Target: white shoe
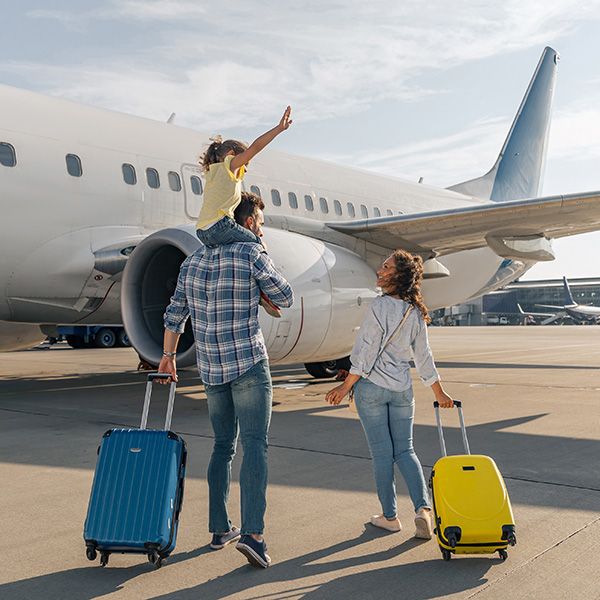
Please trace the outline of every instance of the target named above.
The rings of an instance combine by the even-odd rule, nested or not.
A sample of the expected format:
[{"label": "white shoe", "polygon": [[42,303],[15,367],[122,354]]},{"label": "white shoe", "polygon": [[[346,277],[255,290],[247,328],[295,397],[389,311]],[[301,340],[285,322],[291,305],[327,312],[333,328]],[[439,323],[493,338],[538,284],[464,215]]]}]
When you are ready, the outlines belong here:
[{"label": "white shoe", "polygon": [[371,524],[377,527],[393,532],[397,532],[401,531],[401,524],[397,516],[394,520],[389,520],[382,515],[376,515],[370,518]]},{"label": "white shoe", "polygon": [[431,509],[421,508],[415,517],[415,524],[416,528],[415,537],[423,539],[432,539],[433,535],[433,515]]}]

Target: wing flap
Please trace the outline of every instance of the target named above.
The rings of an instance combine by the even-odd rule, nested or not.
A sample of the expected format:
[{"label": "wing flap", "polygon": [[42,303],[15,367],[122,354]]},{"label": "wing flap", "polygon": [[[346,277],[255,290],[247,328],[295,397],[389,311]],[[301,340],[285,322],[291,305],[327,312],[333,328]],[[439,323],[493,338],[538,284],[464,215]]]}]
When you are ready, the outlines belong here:
[{"label": "wing flap", "polygon": [[402,248],[415,253],[441,255],[488,246],[486,238],[541,236],[549,239],[600,230],[600,191],[586,193],[554,196],[497,203],[486,203],[479,206],[472,206],[429,212],[390,216],[357,221],[333,222],[325,223],[332,229],[389,248]]}]

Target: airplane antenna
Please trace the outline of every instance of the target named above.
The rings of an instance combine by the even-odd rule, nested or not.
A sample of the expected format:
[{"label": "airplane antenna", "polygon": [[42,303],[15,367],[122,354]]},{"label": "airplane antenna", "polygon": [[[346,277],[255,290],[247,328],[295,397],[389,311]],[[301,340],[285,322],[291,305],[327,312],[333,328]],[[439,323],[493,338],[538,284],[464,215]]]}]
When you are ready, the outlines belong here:
[{"label": "airplane antenna", "polygon": [[423,182],[423,178],[422,175],[419,179],[418,183],[421,184]]},{"label": "airplane antenna", "polygon": [[175,120],[176,116],[176,114],[174,111],[167,120],[168,125],[169,124],[173,124]]}]

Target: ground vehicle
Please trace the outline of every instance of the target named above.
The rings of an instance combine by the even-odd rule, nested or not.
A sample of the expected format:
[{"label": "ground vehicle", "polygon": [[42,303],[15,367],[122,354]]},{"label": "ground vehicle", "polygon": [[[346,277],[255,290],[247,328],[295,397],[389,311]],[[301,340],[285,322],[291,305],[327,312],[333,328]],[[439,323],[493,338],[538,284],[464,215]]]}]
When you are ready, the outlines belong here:
[{"label": "ground vehicle", "polygon": [[110,326],[98,325],[96,326],[58,326],[57,329],[59,335],[63,336],[71,347],[76,348],[96,347],[101,348],[110,348],[114,346],[125,347],[130,347],[129,339],[123,326]]}]

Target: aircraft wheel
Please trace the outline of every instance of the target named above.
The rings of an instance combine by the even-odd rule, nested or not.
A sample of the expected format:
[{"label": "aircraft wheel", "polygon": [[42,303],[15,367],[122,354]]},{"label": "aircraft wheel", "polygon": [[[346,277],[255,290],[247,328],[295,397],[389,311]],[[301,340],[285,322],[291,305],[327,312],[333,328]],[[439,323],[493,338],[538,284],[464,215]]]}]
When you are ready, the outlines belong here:
[{"label": "aircraft wheel", "polygon": [[310,363],[305,363],[304,365],[308,373],[312,376],[316,378],[330,378],[335,377],[338,371],[337,361],[334,360],[330,361]]}]

